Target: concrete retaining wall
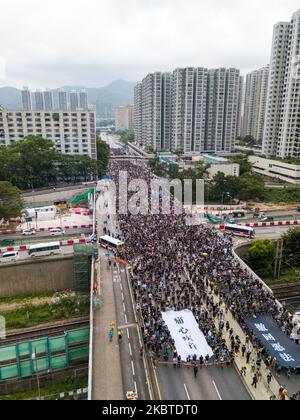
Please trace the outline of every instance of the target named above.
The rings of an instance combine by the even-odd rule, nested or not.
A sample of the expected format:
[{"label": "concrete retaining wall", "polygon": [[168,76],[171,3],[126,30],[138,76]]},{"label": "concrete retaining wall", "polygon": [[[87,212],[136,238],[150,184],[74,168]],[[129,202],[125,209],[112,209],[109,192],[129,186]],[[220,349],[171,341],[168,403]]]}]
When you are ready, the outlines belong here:
[{"label": "concrete retaining wall", "polygon": [[3,267],[0,267],[0,297],[8,297],[20,295],[28,295],[36,293],[61,291],[74,288],[74,267],[73,256],[69,257],[63,258],[55,258],[50,260],[28,261]]},{"label": "concrete retaining wall", "polygon": [[34,195],[23,194],[23,198],[25,205],[34,204],[38,205],[45,204],[45,205],[49,204],[53,204],[54,201],[59,200],[70,200],[74,198],[75,196],[80,195],[86,190],[89,188],[85,186],[86,187],[79,187],[75,189],[69,190],[58,191],[54,191],[46,193],[42,193],[37,195],[33,194]]}]

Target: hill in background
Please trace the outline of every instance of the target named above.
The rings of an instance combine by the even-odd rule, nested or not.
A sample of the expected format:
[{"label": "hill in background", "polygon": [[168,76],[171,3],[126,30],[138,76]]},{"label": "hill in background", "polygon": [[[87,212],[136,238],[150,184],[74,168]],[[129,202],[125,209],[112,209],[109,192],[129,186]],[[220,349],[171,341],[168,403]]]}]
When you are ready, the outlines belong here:
[{"label": "hill in background", "polygon": [[[87,90],[90,104],[96,107],[97,116],[108,118],[114,117],[114,112],[116,107],[131,104],[133,104],[134,98],[134,87],[136,83],[125,81],[120,79],[100,88],[87,88],[83,86],[64,86],[63,88],[69,92],[72,90],[78,90],[85,89]],[[8,110],[22,110],[21,91],[12,87],[4,87],[0,89],[0,105],[2,105]],[[57,93],[59,89],[53,89],[54,97],[54,105],[57,106],[58,102]]]}]

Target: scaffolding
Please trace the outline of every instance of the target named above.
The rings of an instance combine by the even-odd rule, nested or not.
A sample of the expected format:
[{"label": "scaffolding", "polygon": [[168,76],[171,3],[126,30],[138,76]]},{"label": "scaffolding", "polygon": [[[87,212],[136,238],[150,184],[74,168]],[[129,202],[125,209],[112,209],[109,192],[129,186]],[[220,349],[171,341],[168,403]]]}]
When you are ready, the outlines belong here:
[{"label": "scaffolding", "polygon": [[77,294],[90,295],[91,266],[92,268],[92,257],[98,258],[98,250],[97,246],[90,244],[75,244],[74,247],[74,280],[75,290]]}]

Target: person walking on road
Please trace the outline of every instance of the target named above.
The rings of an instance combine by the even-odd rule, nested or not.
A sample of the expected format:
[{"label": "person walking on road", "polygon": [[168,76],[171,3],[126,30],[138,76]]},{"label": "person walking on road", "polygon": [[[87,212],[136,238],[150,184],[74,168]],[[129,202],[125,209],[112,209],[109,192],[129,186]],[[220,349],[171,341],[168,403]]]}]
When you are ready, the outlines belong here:
[{"label": "person walking on road", "polygon": [[114,333],[113,329],[110,329],[109,334],[108,332],[109,341],[112,342],[113,340]]},{"label": "person walking on road", "polygon": [[193,369],[194,371],[194,377],[197,378],[198,370],[197,364],[196,366],[195,364]]},{"label": "person walking on road", "polygon": [[269,389],[273,378],[273,376],[271,372],[270,372],[267,376],[267,381]]},{"label": "person walking on road", "polygon": [[250,358],[252,353],[250,349],[248,348],[246,352],[246,363],[249,364],[250,362]]},{"label": "person walking on road", "polygon": [[252,383],[252,385],[250,385],[256,389],[257,389],[258,378],[256,374],[253,376]]},{"label": "person walking on road", "polygon": [[122,339],[124,334],[124,331],[120,329],[118,329],[117,335],[118,333],[119,343]]}]

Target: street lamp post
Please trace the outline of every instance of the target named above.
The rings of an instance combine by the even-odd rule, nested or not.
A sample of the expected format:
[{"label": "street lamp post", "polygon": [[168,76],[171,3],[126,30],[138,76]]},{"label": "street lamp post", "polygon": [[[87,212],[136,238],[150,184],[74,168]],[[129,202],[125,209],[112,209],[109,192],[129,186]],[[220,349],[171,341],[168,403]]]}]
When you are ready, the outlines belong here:
[{"label": "street lamp post", "polygon": [[32,359],[35,363],[36,374],[37,380],[38,395],[38,399],[41,400],[41,395],[40,384],[38,372],[37,357],[37,351],[35,347],[34,352],[32,355]]},{"label": "street lamp post", "polygon": [[230,197],[231,199],[230,193],[228,192],[223,192],[222,195],[222,204],[224,204],[224,196],[226,195]]}]

